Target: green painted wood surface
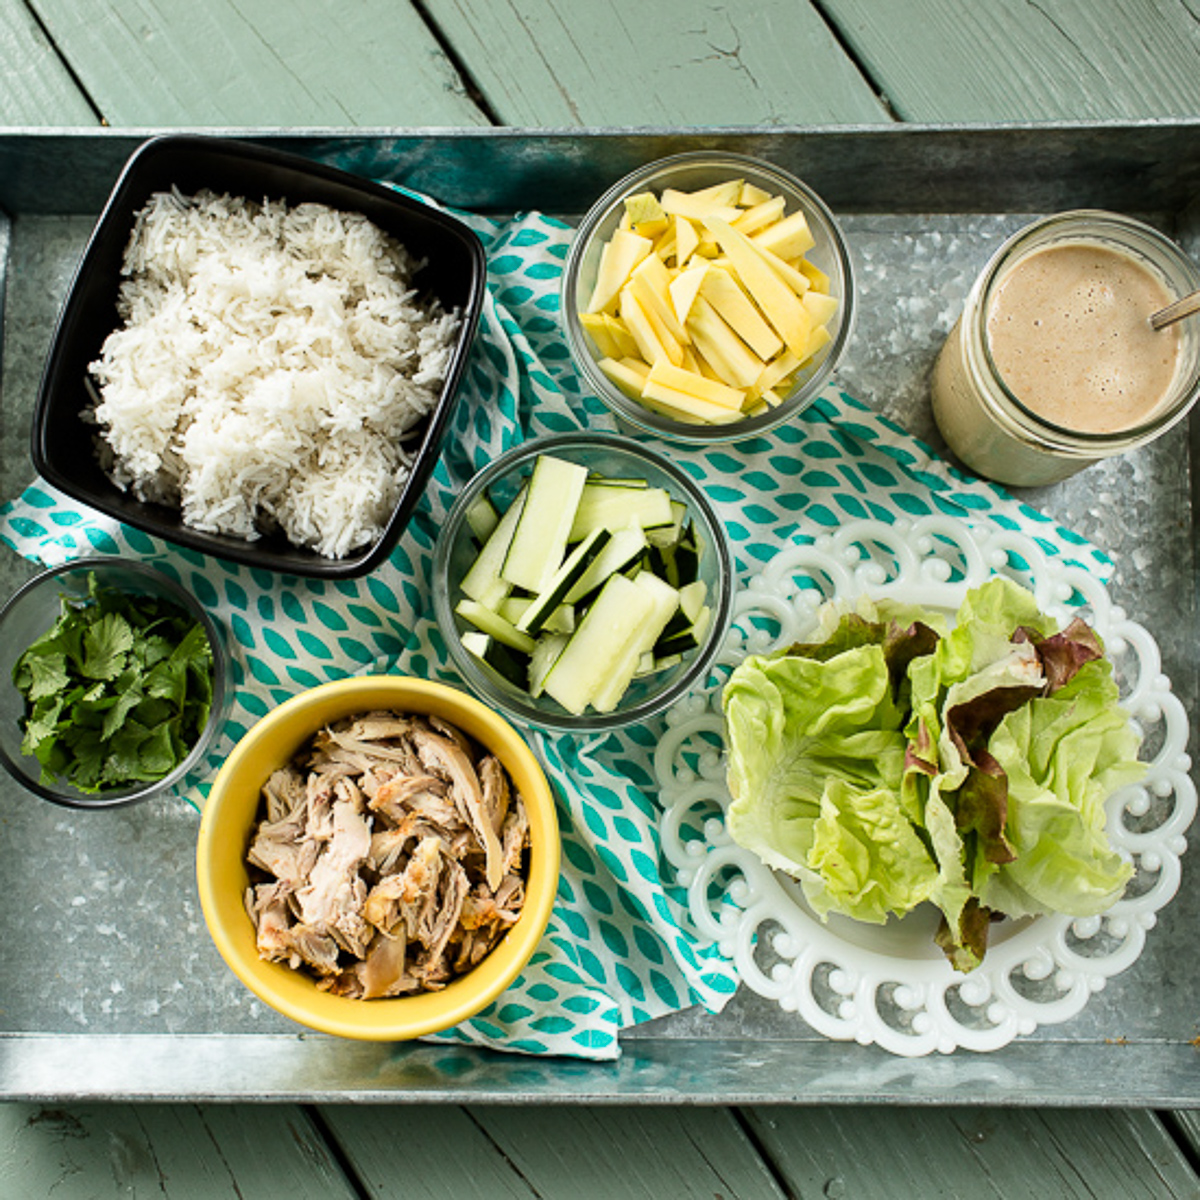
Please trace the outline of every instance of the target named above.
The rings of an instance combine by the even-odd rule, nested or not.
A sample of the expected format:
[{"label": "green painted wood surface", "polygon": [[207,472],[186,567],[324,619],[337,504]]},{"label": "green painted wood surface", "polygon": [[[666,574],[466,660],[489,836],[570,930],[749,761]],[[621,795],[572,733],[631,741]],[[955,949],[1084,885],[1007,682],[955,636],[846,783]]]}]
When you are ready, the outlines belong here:
[{"label": "green painted wood surface", "polygon": [[401,1161],[421,1180],[437,1180],[421,1194],[451,1200],[532,1197],[542,1200],[579,1200],[590,1197],[653,1197],[668,1200],[783,1200],[784,1195],[732,1112],[717,1108],[620,1108],[565,1106],[474,1107],[464,1110],[417,1108],[368,1109],[326,1106],[321,1113],[346,1158],[374,1200],[400,1200],[411,1195],[409,1180],[395,1168]]},{"label": "green painted wood surface", "polygon": [[1168,1127],[1177,1141],[1189,1155],[1190,1161],[1194,1163],[1200,1163],[1200,1111],[1173,1112],[1165,1115]]},{"label": "green painted wood surface", "polygon": [[822,0],[822,7],[902,120],[933,122],[986,122],[1087,118],[1131,118],[1200,115],[1200,23],[1192,0],[995,0],[968,3],[958,0]]},{"label": "green painted wood surface", "polygon": [[256,0],[250,5],[231,0],[31,0],[57,45],[71,63],[105,119],[113,126],[477,126],[488,122],[463,91],[462,82],[420,17],[405,0],[356,0],[338,5],[325,0]]},{"label": "green painted wood surface", "polygon": [[96,125],[97,118],[86,98],[47,39],[23,0],[0,0],[0,126],[40,126]]},{"label": "green painted wood surface", "polygon": [[181,1200],[244,1200],[261,1197],[286,1197],[290,1200],[353,1200],[356,1194],[309,1118],[296,1107],[161,1105],[86,1105],[65,1107],[24,1104],[0,1104],[0,1199],[5,1200],[114,1200],[118,1198],[167,1197]]},{"label": "green painted wood surface", "polygon": [[535,126],[576,125],[615,126],[873,123],[889,120],[884,108],[813,6],[793,0],[762,0],[746,5],[651,3],[629,0],[426,0],[425,8],[454,49],[501,124]]},{"label": "green painted wood surface", "polygon": [[1167,1197],[1193,1200],[1200,1195],[1200,1181],[1156,1115],[1144,1111],[987,1109],[759,1108],[746,1113],[759,1144],[795,1195],[866,1200],[1059,1200],[1147,1200]]},{"label": "green painted wood surface", "polygon": [[[457,73],[412,7],[401,0],[259,0],[254,6],[215,0],[0,0],[0,124],[90,124],[97,120],[87,95],[113,125],[481,125],[489,119],[524,125],[682,125],[878,123],[889,119],[882,92],[902,119],[954,122],[1200,113],[1197,25],[1186,0],[1049,0],[1037,6],[1012,0],[821,0],[850,57],[813,6],[777,0],[737,7],[599,0],[428,0],[424,7],[484,95],[487,113],[471,102]],[[353,1174],[348,1179],[320,1128],[295,1107],[7,1105],[0,1108],[0,1200],[35,1197],[376,1196],[480,1197],[713,1196],[888,1197],[1124,1197],[1200,1196],[1200,1182],[1160,1121],[1150,1113],[962,1110],[756,1109],[742,1115],[719,1109],[323,1107],[319,1115]],[[1171,1126],[1200,1153],[1200,1115],[1176,1113]],[[51,47],[30,15],[33,8],[53,35]]]},{"label": "green painted wood surface", "polygon": [[364,1194],[372,1199],[419,1194],[426,1200],[531,1200],[536,1194],[464,1109],[455,1107],[400,1106],[384,1108],[324,1105],[320,1110],[323,1122],[355,1176]]}]

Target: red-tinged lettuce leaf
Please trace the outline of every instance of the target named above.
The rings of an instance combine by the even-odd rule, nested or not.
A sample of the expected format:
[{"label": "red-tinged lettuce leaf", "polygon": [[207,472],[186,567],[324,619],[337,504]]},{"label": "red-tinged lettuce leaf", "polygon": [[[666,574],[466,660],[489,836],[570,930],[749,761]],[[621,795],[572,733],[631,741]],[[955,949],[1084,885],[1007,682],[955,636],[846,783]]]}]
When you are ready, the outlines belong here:
[{"label": "red-tinged lettuce leaf", "polygon": [[981,904],[973,895],[964,906],[959,917],[956,930],[953,934],[944,915],[935,937],[936,944],[945,952],[953,967],[964,974],[973,970],[982,962],[986,952],[990,925],[1002,917]]},{"label": "red-tinged lettuce leaf", "polygon": [[977,750],[974,755],[966,780],[958,792],[955,813],[957,827],[964,840],[969,833],[974,833],[986,861],[996,864],[1010,863],[1015,859],[1016,853],[1005,833],[1008,809],[1008,780],[1003,768],[986,750]]},{"label": "red-tinged lettuce leaf", "polygon": [[1047,637],[1028,627],[1021,627],[1014,634],[1013,642],[1030,641],[1035,646],[1046,678],[1046,694],[1052,694],[1070,682],[1085,663],[1103,658],[1104,648],[1099,635],[1081,618],[1076,616],[1064,630]]},{"label": "red-tinged lettuce leaf", "polygon": [[904,627],[898,621],[891,621],[883,645],[884,656],[892,682],[894,697],[898,704],[908,705],[907,696],[911,688],[908,675],[910,665],[915,659],[933,654],[941,637],[929,624],[917,620]]},{"label": "red-tinged lettuce leaf", "polygon": [[985,749],[992,734],[1006,714],[1020,708],[1042,693],[1042,687],[1022,684],[1002,684],[987,691],[982,692],[948,709],[945,715],[945,727],[964,760],[973,760],[975,750]]},{"label": "red-tinged lettuce leaf", "polygon": [[883,621],[870,620],[859,614],[851,612],[843,615],[834,629],[826,639],[817,642],[795,643],[782,652],[785,656],[811,659],[818,662],[825,662],[849,650],[868,645],[881,645],[886,635],[886,625]]},{"label": "red-tinged lettuce leaf", "polygon": [[939,640],[940,634],[925,621],[915,620],[908,623],[892,618],[873,620],[855,612],[845,614],[827,639],[819,642],[794,644],[785,651],[787,655],[827,662],[841,653],[867,645],[881,645],[892,686],[894,698],[899,698],[902,689],[906,688],[909,665],[915,658],[933,653]]}]

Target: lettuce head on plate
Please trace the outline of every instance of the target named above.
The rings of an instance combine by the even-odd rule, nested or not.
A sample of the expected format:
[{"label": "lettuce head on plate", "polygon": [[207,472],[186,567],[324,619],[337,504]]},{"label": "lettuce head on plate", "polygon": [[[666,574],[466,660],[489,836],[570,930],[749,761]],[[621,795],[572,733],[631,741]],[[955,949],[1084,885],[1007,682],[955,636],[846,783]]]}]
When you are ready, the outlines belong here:
[{"label": "lettuce head on plate", "polygon": [[1121,896],[1132,869],[1108,844],[1104,802],[1115,789],[1140,778],[1139,739],[1123,710],[1099,637],[1079,618],[1060,632],[1024,588],[1002,575],[969,592],[951,623],[940,612],[886,601],[861,601],[852,613],[827,605],[814,642],[747,659],[735,670],[724,688],[731,836],[771,866],[797,877],[813,910],[879,923],[931,901],[943,913],[938,941],[956,968],[967,972],[982,961],[992,920],[1054,912],[1080,916],[1101,913]]}]

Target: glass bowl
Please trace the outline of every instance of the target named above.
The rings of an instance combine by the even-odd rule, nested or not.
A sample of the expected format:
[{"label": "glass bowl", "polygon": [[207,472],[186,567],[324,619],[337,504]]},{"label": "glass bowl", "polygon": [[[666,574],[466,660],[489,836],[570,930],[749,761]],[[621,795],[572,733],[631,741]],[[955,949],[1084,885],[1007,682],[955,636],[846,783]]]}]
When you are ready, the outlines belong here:
[{"label": "glass bowl", "polygon": [[[843,357],[852,331],[855,309],[853,270],[846,241],[830,209],[804,182],[769,163],[735,154],[699,150],[664,158],[637,169],[612,186],[585,216],[572,243],[563,274],[562,295],[563,324],[572,359],[586,384],[620,419],[638,429],[677,441],[706,444],[749,439],[792,419],[812,403]],[[839,303],[827,327],[831,340],[806,363],[782,401],[761,414],[722,424],[691,423],[651,409],[622,391],[597,365],[601,355],[580,321],[580,311],[592,294],[603,246],[620,226],[626,197],[648,191],[659,197],[665,188],[695,191],[736,178],[772,194],[785,197],[785,214],[803,212],[815,243],[806,253],[806,260],[829,277],[829,292]]]},{"label": "glass bowl", "polygon": [[[357,1040],[388,1041],[415,1038],[454,1026],[486,1006],[516,979],[537,948],[553,908],[559,875],[560,845],[554,795],[539,762],[521,736],[495,712],[461,690],[440,683],[403,676],[357,676],[323,684],[296,695],[260,719],[237,744],[217,776],[203,810],[197,847],[197,886],[206,924],[217,948],[231,970],[263,1002],[293,1020],[324,1033]],[[323,728],[340,719],[373,711],[388,711],[425,716],[447,722],[497,757],[523,799],[529,822],[529,859],[524,902],[518,919],[475,967],[449,981],[444,988],[390,998],[358,999],[319,990],[315,978],[284,963],[261,958],[245,899],[250,880],[246,853],[260,814],[263,785]]]},{"label": "glass bowl", "polygon": [[[433,569],[433,591],[438,624],[457,672],[476,693],[515,722],[559,732],[598,733],[642,721],[662,711],[705,680],[725,636],[730,619],[733,585],[731,559],[721,524],[704,492],[684,470],[641,443],[614,433],[581,431],[534,439],[505,454],[474,477],[459,496],[438,538]],[[586,466],[592,474],[609,479],[644,479],[650,487],[661,487],[685,507],[684,520],[692,522],[700,544],[698,577],[704,582],[711,618],[701,644],[683,654],[679,662],[668,669],[634,679],[613,712],[601,713],[590,710],[575,716],[543,693],[536,698],[507,680],[463,646],[461,635],[473,627],[454,610],[463,596],[461,584],[479,549],[467,517],[482,496],[487,496],[499,512],[507,509],[532,471],[536,458],[549,455]]]},{"label": "glass bowl", "polygon": [[[0,762],[12,777],[37,796],[65,807],[84,809],[115,807],[142,801],[171,790],[201,765],[223,725],[232,697],[229,660],[221,629],[190,593],[150,565],[110,557],[83,558],[40,573],[17,590],[0,609]],[[21,751],[26,703],[13,678],[15,664],[29,646],[55,624],[63,610],[63,597],[77,603],[89,600],[89,580],[93,575],[98,586],[136,597],[150,597],[168,602],[201,625],[212,653],[212,701],[207,721],[186,757],[161,778],[90,792],[75,786],[61,776],[45,779],[38,759]]]}]

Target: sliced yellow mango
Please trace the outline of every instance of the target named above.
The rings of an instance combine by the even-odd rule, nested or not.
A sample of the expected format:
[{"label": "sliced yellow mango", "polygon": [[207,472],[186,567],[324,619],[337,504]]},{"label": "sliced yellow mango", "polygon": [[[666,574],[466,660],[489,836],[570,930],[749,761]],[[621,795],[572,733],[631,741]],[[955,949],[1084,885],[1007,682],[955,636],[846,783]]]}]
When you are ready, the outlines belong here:
[{"label": "sliced yellow mango", "polygon": [[652,366],[646,378],[643,390],[648,394],[653,394],[650,389],[656,385],[689,394],[707,402],[732,409],[741,409],[744,398],[743,391],[706,378],[699,374],[661,361]]},{"label": "sliced yellow mango", "polygon": [[619,312],[622,320],[637,344],[640,355],[646,363],[652,364],[661,358],[670,361],[671,356],[665,343],[661,340],[659,331],[631,288],[626,287],[621,290],[619,297]]},{"label": "sliced yellow mango", "polygon": [[672,275],[658,254],[650,254],[632,272],[629,283],[645,308],[653,311],[676,340],[682,344],[691,340],[676,314],[670,291]]},{"label": "sliced yellow mango", "polygon": [[742,207],[750,208],[765,202],[772,198],[770,193],[749,182],[743,182],[738,202]]},{"label": "sliced yellow mango", "polygon": [[638,352],[637,344],[621,321],[607,313],[582,313],[580,317],[580,322],[584,329],[592,339],[602,356],[619,358]]},{"label": "sliced yellow mango", "polygon": [[625,363],[605,356],[596,363],[599,368],[626,396],[637,401],[642,398],[642,388],[645,376]]},{"label": "sliced yellow mango", "polygon": [[804,213],[797,211],[753,235],[758,245],[786,260],[796,258],[804,254],[816,244]]},{"label": "sliced yellow mango", "polygon": [[810,359],[821,349],[832,340],[832,336],[827,326],[822,325],[814,327],[801,363],[806,362]]},{"label": "sliced yellow mango", "polygon": [[783,216],[785,205],[784,196],[775,196],[745,211],[731,223],[736,228],[749,236],[780,220]]},{"label": "sliced yellow mango", "polygon": [[761,359],[768,360],[783,349],[783,344],[729,271],[713,266],[705,273],[699,292],[716,310],[729,325]]},{"label": "sliced yellow mango", "polygon": [[812,288],[820,292],[829,294],[831,290],[831,281],[829,276],[806,259],[802,257],[790,264],[810,281]]},{"label": "sliced yellow mango", "polygon": [[698,221],[707,216],[714,215],[728,219],[735,219],[741,211],[729,200],[723,198],[723,194],[712,192],[685,193],[674,189],[665,189],[662,195],[661,204],[666,213],[685,217]]},{"label": "sliced yellow mango", "polygon": [[632,271],[653,249],[653,242],[630,231],[618,229],[602,251],[592,294],[585,311],[593,313],[604,311],[613,304]]},{"label": "sliced yellow mango", "polygon": [[688,261],[697,247],[700,239],[695,227],[691,220],[683,216],[676,216],[674,222],[675,244],[675,256],[676,266],[681,270],[687,266]]},{"label": "sliced yellow mango", "polygon": [[811,331],[812,319],[795,293],[780,279],[751,239],[740,233],[718,217],[706,217],[705,224],[732,262],[742,284],[785,344],[797,354],[803,351]]},{"label": "sliced yellow mango", "polygon": [[701,263],[687,268],[675,276],[668,287],[677,318],[682,322],[686,322],[709,269],[708,263]]},{"label": "sliced yellow mango", "polygon": [[836,299],[824,293],[810,290],[802,298],[802,302],[812,317],[815,325],[822,326],[827,324],[834,316],[838,308],[838,303]]},{"label": "sliced yellow mango", "polygon": [[703,297],[698,297],[693,307],[688,323],[696,348],[721,381],[732,387],[745,389],[752,385],[760,375],[765,364],[741,341],[733,330]]},{"label": "sliced yellow mango", "polygon": [[624,205],[633,231],[641,236],[653,239],[657,237],[667,229],[670,223],[669,217],[664,211],[657,197],[651,192],[646,191],[625,198]]},{"label": "sliced yellow mango", "polygon": [[642,399],[660,405],[677,413],[683,413],[707,423],[725,423],[740,420],[743,415],[740,406],[735,408],[712,403],[687,392],[648,380],[643,388]]}]

